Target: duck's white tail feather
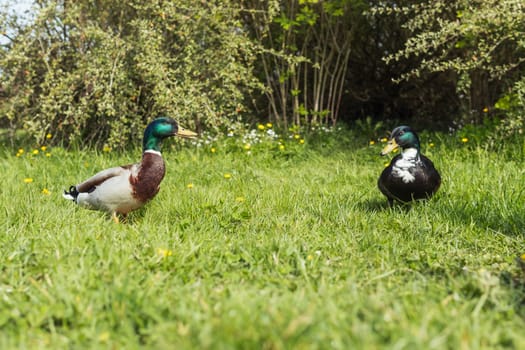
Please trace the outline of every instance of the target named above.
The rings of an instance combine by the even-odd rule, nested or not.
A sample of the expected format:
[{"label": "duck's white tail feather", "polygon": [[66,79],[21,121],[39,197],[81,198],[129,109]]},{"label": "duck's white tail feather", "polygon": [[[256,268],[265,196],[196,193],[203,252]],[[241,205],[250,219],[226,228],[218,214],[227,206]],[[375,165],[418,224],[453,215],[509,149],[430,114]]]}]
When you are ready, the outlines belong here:
[{"label": "duck's white tail feather", "polygon": [[64,192],[62,195],[64,199],[75,201],[75,196],[74,198],[71,194]]},{"label": "duck's white tail feather", "polygon": [[75,186],[70,186],[69,191],[64,191],[63,194],[62,194],[65,199],[74,201],[75,203],[77,200],[78,192]]}]

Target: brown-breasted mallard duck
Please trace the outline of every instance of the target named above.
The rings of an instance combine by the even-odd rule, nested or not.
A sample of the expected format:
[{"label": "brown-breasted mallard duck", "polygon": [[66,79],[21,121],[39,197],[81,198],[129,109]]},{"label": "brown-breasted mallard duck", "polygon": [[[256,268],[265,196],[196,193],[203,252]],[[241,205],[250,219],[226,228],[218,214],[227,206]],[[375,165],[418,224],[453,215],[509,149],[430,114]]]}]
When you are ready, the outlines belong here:
[{"label": "brown-breasted mallard duck", "polygon": [[409,126],[399,126],[392,131],[390,139],[380,154],[384,156],[400,146],[401,153],[393,158],[390,163],[383,171],[378,181],[378,186],[381,191],[387,198],[390,205],[393,205],[394,200],[405,203],[413,200],[429,198],[437,191],[441,183],[441,179],[440,175],[433,165],[432,161],[420,152],[420,142],[416,133]]},{"label": "brown-breasted mallard duck", "polygon": [[117,213],[125,217],[128,213],[141,207],[149,201],[158,193],[160,184],[165,174],[165,165],[160,150],[161,141],[167,137],[176,136],[190,138],[198,136],[194,132],[181,128],[175,120],[165,117],[160,117],[151,122],[145,129],[143,140],[143,152],[141,162],[107,169],[100,172],[81,183],[70,187],[68,191],[64,191],[63,197],[70,200],[83,207],[90,209],[101,210],[110,213],[115,222],[119,222]]}]

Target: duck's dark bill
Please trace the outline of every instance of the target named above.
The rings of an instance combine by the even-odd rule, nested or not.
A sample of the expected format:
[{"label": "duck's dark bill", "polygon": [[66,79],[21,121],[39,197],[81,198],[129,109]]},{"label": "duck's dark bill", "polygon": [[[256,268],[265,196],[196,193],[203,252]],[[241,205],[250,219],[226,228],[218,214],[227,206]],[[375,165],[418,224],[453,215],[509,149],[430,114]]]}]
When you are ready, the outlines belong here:
[{"label": "duck's dark bill", "polygon": [[192,131],[179,127],[178,131],[176,135],[180,137],[189,138],[193,138],[198,136],[198,134]]},{"label": "duck's dark bill", "polygon": [[398,148],[398,144],[396,143],[395,139],[390,139],[388,143],[383,149],[381,152],[381,155],[385,155],[393,151]]}]

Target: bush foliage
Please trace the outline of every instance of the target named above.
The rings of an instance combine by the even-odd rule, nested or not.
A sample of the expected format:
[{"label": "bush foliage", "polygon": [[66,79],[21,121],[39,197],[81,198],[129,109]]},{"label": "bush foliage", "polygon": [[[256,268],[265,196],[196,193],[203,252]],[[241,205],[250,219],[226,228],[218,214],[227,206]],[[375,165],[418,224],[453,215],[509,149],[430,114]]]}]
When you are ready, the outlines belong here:
[{"label": "bush foliage", "polygon": [[407,80],[428,73],[442,73],[453,72],[456,76],[457,95],[462,99],[463,115],[467,120],[480,122],[484,114],[492,110],[508,112],[506,125],[508,129],[519,130],[523,128],[524,65],[525,59],[525,8],[522,0],[485,0],[469,1],[465,0],[441,1],[413,4],[409,0],[405,6],[393,7],[375,7],[374,12],[384,14],[394,14],[408,17],[403,26],[410,34],[403,48],[384,57],[387,63],[403,61],[411,57],[417,57],[418,64],[412,65],[398,75],[397,80]]},{"label": "bush foliage", "polygon": [[525,17],[522,2],[517,0],[465,0],[422,2],[407,0],[394,2],[351,0],[271,0],[263,1],[241,0],[214,1],[162,0],[154,2],[101,0],[95,1],[36,0],[29,19],[22,19],[14,12],[1,11],[0,78],[0,125],[12,133],[24,129],[36,140],[51,132],[57,142],[117,146],[124,146],[129,139],[138,137],[147,121],[160,114],[169,114],[190,127],[215,133],[228,130],[231,124],[272,122],[279,128],[319,125],[329,126],[341,121],[348,123],[360,120],[381,121],[386,128],[397,122],[412,123],[418,128],[458,128],[470,123],[482,123],[487,118],[502,118],[501,128],[505,133],[522,132],[524,123],[524,47]]},{"label": "bush foliage", "polygon": [[251,73],[254,56],[252,47],[242,31],[235,7],[229,2],[158,1],[153,3],[138,1],[122,2],[110,0],[98,1],[96,7],[89,1],[61,2],[41,1],[33,23],[22,29],[2,53],[2,85],[4,97],[0,112],[16,128],[23,127],[38,138],[50,132],[67,142],[109,143],[113,146],[122,145],[131,137],[141,132],[145,122],[159,114],[168,114],[197,129],[206,128],[219,128],[224,121],[238,118],[251,91],[258,84]]}]

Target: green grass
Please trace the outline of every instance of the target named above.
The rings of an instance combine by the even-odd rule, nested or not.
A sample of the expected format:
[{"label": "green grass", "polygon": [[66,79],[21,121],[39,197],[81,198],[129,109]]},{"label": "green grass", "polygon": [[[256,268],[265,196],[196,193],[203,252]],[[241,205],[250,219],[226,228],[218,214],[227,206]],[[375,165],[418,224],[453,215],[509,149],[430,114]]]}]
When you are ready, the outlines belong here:
[{"label": "green grass", "polygon": [[130,215],[127,223],[115,225],[105,213],[81,209],[61,198],[61,191],[106,167],[137,161],[140,151],[121,154],[50,149],[51,158],[43,154],[15,157],[16,150],[3,148],[0,162],[4,176],[0,192],[2,205],[0,223],[0,349],[123,348],[181,349],[185,348],[252,349],[330,348],[337,349],[444,349],[525,348],[525,272],[519,269],[516,258],[525,252],[525,191],[524,142],[488,150],[481,146],[462,144],[445,135],[435,139],[436,147],[423,147],[442,173],[443,186],[431,201],[389,208],[375,184],[386,160],[378,156],[381,145],[368,146],[348,141],[338,144],[336,136],[281,152],[255,145],[249,155],[241,150],[228,152],[219,146],[214,154],[206,148],[164,146],[168,172],[158,196],[143,209]]}]

